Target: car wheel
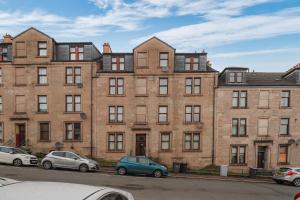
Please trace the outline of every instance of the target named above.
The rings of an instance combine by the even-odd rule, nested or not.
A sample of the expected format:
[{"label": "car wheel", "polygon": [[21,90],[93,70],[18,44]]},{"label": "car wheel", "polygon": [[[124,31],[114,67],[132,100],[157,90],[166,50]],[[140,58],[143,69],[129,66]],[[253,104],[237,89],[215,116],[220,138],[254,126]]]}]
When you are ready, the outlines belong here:
[{"label": "car wheel", "polygon": [[20,159],[17,159],[13,160],[13,165],[17,167],[23,166],[22,165],[22,161]]},{"label": "car wheel", "polygon": [[127,171],[126,168],[122,167],[120,167],[120,169],[119,167],[117,171],[119,175],[126,175]]},{"label": "car wheel", "polygon": [[45,161],[43,164],[43,168],[48,170],[52,168],[52,163],[49,161]]},{"label": "car wheel", "polygon": [[162,172],[159,170],[155,170],[153,174],[155,178],[158,178],[162,177]]},{"label": "car wheel", "polygon": [[276,183],[279,184],[283,184],[283,181],[279,180],[276,180]]},{"label": "car wheel", "polygon": [[296,178],[293,182],[294,186],[299,187],[300,187],[300,178]]},{"label": "car wheel", "polygon": [[81,164],[79,167],[79,171],[81,172],[85,172],[89,171],[89,169],[87,165],[85,164]]}]

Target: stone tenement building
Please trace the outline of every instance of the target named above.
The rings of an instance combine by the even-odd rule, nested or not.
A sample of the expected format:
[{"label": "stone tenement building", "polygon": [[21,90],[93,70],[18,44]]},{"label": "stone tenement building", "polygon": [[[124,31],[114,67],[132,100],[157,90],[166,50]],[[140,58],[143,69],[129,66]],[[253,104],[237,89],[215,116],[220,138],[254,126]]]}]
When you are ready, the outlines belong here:
[{"label": "stone tenement building", "polygon": [[93,69],[96,69],[96,60],[100,58],[101,54],[92,43],[57,43],[54,39],[32,27],[13,38],[7,34],[0,46],[0,143],[13,146],[27,146],[35,152],[48,151],[57,147],[62,147],[65,149],[72,149],[88,155],[90,151],[91,142],[92,114],[92,107],[91,102]]},{"label": "stone tenement building", "polygon": [[247,169],[251,166],[268,169],[280,166],[300,164],[300,135],[297,131],[300,106],[299,100],[300,66],[295,67],[285,73],[262,73],[248,72],[248,68],[227,68],[220,74],[208,65],[206,53],[177,53],[174,48],[155,37],[142,43],[128,53],[113,53],[108,43],[103,44],[103,53],[102,55],[92,43],[60,43],[32,27],[13,38],[7,34],[0,43],[0,144],[15,146],[26,146],[34,152],[47,152],[54,149],[72,150],[90,156],[112,160],[117,160],[124,155],[145,155],[170,166],[175,162],[187,163],[189,168],[206,166],[212,164],[229,165],[231,170]]}]

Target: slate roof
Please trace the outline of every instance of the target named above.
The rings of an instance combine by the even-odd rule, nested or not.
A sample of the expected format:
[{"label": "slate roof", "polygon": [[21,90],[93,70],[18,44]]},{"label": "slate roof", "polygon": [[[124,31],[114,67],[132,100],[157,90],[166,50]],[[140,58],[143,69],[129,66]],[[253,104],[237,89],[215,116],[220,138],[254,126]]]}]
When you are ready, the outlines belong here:
[{"label": "slate roof", "polygon": [[219,85],[222,86],[293,86],[297,85],[295,81],[295,80],[288,78],[283,78],[284,73],[263,72],[245,72],[245,80],[247,80],[243,83],[239,83],[229,84],[225,82],[225,76],[220,76],[219,79]]}]

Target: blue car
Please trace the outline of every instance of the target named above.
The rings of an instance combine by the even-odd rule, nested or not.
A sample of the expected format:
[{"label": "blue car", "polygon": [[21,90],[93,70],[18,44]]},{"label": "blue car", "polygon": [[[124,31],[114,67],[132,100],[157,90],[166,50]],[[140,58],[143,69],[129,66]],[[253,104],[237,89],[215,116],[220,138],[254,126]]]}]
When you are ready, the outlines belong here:
[{"label": "blue car", "polygon": [[137,174],[152,175],[157,178],[168,175],[168,172],[166,167],[155,162],[143,156],[123,156],[119,161],[116,166],[116,170],[119,175],[132,174]]}]

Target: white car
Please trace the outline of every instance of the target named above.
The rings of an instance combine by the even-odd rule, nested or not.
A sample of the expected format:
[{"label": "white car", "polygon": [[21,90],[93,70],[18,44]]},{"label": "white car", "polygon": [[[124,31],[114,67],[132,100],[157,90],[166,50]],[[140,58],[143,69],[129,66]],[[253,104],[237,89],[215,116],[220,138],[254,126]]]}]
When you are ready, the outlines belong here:
[{"label": "white car", "polygon": [[298,187],[300,187],[300,168],[298,167],[283,167],[274,173],[274,174],[272,178],[275,182],[279,184],[283,184],[285,182],[292,184]]},{"label": "white car", "polygon": [[4,146],[0,146],[0,163],[13,164],[14,166],[31,165],[36,165],[38,164],[38,160],[36,156],[31,155],[24,151],[20,149],[11,147]]},{"label": "white car", "polygon": [[12,183],[11,180],[6,185],[4,180],[1,185],[1,177],[0,179],[0,195],[1,199],[10,200],[65,200],[69,199],[72,200],[134,200],[133,196],[128,192],[116,189],[104,187],[100,187],[92,186],[77,184],[66,183],[50,182],[33,182],[29,181],[21,182],[16,181]]}]

